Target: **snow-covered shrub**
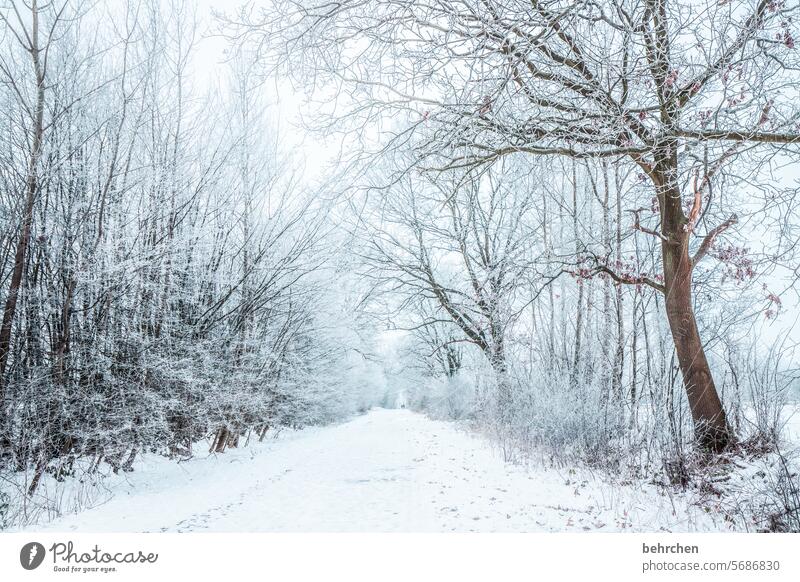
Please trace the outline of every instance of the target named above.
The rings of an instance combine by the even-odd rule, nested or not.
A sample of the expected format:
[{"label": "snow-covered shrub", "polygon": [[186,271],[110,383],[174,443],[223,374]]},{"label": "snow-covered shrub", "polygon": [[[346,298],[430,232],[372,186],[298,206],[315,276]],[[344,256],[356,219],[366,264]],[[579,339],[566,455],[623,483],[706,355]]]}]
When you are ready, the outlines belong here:
[{"label": "snow-covered shrub", "polygon": [[423,377],[411,393],[410,405],[413,409],[425,412],[435,418],[458,421],[475,417],[481,377],[476,374],[461,371],[452,376],[436,376]]},{"label": "snow-covered shrub", "polygon": [[768,514],[769,531],[800,533],[800,464],[796,455],[792,460],[778,453],[778,461],[777,474],[767,486],[767,495],[772,498],[771,510]]},{"label": "snow-covered shrub", "polygon": [[783,343],[775,344],[765,350],[759,348],[759,344],[753,337],[746,343],[727,340],[725,362],[720,364],[728,369],[723,380],[723,391],[734,427],[740,439],[747,442],[748,446],[760,448],[766,452],[774,450],[779,442],[787,420],[787,412],[793,397],[792,388],[798,381],[798,373],[788,360],[792,357],[783,347]]},{"label": "snow-covered shrub", "polygon": [[[130,471],[141,454],[161,454],[180,460],[210,447],[217,452],[284,426],[299,427],[342,420],[373,405],[378,373],[359,362],[370,357],[373,342],[360,301],[362,291],[342,267],[349,255],[339,251],[342,236],[327,229],[330,209],[312,182],[297,183],[299,162],[281,149],[265,94],[255,90],[240,53],[221,73],[220,84],[228,89],[201,97],[191,92],[187,72],[169,67],[177,53],[184,64],[192,60],[185,27],[166,36],[160,18],[174,18],[173,8],[153,6],[153,19],[131,21],[130,38],[147,39],[140,43],[118,42],[118,25],[127,18],[125,7],[109,4],[102,10],[52,12],[52,6],[32,8],[53,24],[52,81],[46,82],[41,159],[31,164],[26,121],[0,134],[9,163],[0,164],[2,190],[22,192],[31,166],[38,178],[28,212],[32,227],[24,230],[20,205],[10,197],[0,201],[0,242],[8,259],[22,240],[27,246],[24,261],[0,260],[0,304],[15,309],[8,345],[0,357],[0,478],[9,478],[16,486],[5,492],[17,507],[38,502],[45,513],[63,505],[51,501],[66,489],[37,496],[38,487],[113,471]],[[16,95],[0,82],[0,103],[5,111],[25,112],[25,91]],[[11,59],[25,58],[26,51],[3,37],[0,43]],[[19,294],[10,283],[12,269],[25,263]],[[31,72],[23,66],[13,72],[22,87],[32,82]],[[124,77],[126,89],[107,81]],[[129,66],[134,62],[148,62],[146,69]],[[35,511],[11,513],[26,519]]]},{"label": "snow-covered shrub", "polygon": [[800,532],[800,457],[797,450],[789,452],[778,451],[765,455],[761,454],[754,456],[744,451],[738,451],[716,460],[696,458],[691,477],[686,487],[694,498],[696,504],[708,511],[720,514],[735,530],[761,532]]},{"label": "snow-covered shrub", "polygon": [[597,385],[583,385],[577,388],[566,378],[542,378],[539,382],[532,379],[525,382],[516,382],[513,392],[513,402],[506,426],[498,426],[496,430],[503,440],[507,455],[516,449],[524,456],[544,457],[557,462],[581,461],[596,465],[618,464],[625,432],[620,411],[603,396],[603,392]]}]

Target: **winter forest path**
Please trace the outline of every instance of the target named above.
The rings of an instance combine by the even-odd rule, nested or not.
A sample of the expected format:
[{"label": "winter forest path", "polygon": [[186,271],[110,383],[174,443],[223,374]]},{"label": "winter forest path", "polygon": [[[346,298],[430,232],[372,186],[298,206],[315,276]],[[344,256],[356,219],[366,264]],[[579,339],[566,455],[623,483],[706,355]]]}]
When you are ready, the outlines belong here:
[{"label": "winter forest path", "polygon": [[220,455],[197,458],[180,464],[155,457],[138,463],[135,471],[110,484],[111,500],[93,508],[31,529],[55,531],[219,531],[412,532],[575,531],[697,530],[691,518],[695,511],[674,508],[671,501],[648,488],[637,489],[609,485],[567,470],[528,469],[503,462],[502,454],[484,438],[461,431],[451,423],[434,421],[410,411],[378,409],[341,425],[300,431]]}]

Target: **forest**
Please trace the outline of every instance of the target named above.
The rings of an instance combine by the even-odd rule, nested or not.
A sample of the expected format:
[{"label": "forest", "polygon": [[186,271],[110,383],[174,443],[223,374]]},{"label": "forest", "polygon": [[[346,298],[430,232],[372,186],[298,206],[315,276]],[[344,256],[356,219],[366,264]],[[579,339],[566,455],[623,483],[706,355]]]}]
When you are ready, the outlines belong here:
[{"label": "forest", "polygon": [[582,468],[626,483],[652,483],[663,495],[690,496],[707,513],[712,506],[735,531],[800,531],[800,450],[797,310],[800,305],[800,55],[794,45],[800,6],[791,0],[266,0],[238,6],[217,0],[0,0],[0,529],[37,524],[84,505],[115,475],[134,473],[143,457],[176,464],[242,449],[287,433],[340,424],[378,407],[407,409],[488,438],[507,463]]}]

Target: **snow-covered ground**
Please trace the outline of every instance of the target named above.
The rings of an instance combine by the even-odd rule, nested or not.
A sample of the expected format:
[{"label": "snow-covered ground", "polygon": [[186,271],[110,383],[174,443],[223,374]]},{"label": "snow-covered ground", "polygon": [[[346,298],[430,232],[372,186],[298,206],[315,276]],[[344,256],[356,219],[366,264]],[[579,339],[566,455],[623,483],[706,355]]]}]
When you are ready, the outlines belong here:
[{"label": "snow-covered ground", "polygon": [[506,463],[489,441],[458,429],[454,424],[434,421],[410,411],[377,409],[344,424],[295,432],[248,447],[178,463],[152,456],[138,463],[133,473],[110,477],[110,500],[94,508],[61,517],[45,525],[29,526],[30,531],[185,531],[418,532],[567,531],[688,531],[726,529],[714,517],[676,497],[666,497],[649,485],[621,486],[572,470],[528,468]]}]

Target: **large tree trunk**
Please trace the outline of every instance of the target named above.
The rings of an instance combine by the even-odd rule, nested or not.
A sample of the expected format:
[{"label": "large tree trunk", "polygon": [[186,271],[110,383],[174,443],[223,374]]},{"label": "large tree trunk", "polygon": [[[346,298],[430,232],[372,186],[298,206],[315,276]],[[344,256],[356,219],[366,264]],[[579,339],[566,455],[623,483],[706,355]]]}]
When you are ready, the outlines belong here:
[{"label": "large tree trunk", "polygon": [[498,416],[501,425],[506,426],[511,419],[512,397],[511,382],[508,373],[503,340],[498,337],[495,344],[490,348],[487,355],[495,375],[496,385],[496,401]]},{"label": "large tree trunk", "polygon": [[730,444],[733,438],[723,407],[716,389],[697,326],[692,298],[692,277],[693,265],[689,253],[689,233],[688,221],[682,210],[680,192],[676,187],[667,191],[662,199],[664,221],[663,225],[662,256],[664,271],[665,301],[667,316],[694,424],[697,442],[704,449],[714,452],[721,452]]}]

